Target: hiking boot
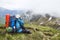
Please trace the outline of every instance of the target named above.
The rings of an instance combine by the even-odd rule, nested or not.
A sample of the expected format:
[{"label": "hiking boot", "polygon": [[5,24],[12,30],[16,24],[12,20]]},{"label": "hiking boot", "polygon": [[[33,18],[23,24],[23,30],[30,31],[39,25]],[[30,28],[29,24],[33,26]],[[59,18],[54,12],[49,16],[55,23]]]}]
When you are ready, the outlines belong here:
[{"label": "hiking boot", "polygon": [[30,34],[32,33],[28,30],[23,30],[22,32],[25,33]]}]

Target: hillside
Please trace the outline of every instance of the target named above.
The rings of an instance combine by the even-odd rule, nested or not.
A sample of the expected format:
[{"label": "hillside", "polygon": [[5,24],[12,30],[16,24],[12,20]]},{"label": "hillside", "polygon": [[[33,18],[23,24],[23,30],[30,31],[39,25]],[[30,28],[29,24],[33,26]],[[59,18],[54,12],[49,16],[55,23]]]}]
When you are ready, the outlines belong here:
[{"label": "hillside", "polygon": [[[31,34],[25,34],[25,33],[13,33],[12,35],[11,33],[2,33],[2,31],[4,31],[5,29],[4,30],[3,29],[0,29],[0,40],[60,40],[60,31],[59,30],[53,29],[54,28],[48,27],[48,26],[40,26],[40,25],[37,26],[37,25],[32,25],[32,24],[25,24],[25,28],[31,31]],[[2,31],[1,31],[2,30]]]},{"label": "hillside", "polygon": [[[40,14],[34,14],[32,15],[33,12],[28,10],[26,13],[24,10],[9,10],[4,8],[0,8],[0,40],[60,40],[60,17],[50,16],[52,15],[46,14],[44,16]],[[22,15],[23,20],[24,18],[25,24],[26,25],[24,25],[27,30],[30,30],[31,34],[21,33],[12,33],[4,32],[7,30],[4,28],[5,22],[5,15],[8,13],[12,15],[17,14],[18,14]]]}]

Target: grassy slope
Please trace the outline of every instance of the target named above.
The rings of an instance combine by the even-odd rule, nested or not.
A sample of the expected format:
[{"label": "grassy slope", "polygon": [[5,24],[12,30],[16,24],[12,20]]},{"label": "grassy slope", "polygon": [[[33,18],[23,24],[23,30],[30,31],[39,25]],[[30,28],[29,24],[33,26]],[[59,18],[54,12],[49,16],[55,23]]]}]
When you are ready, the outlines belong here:
[{"label": "grassy slope", "polygon": [[[49,27],[47,26],[42,26],[29,24],[25,24],[25,27],[33,33],[31,34],[26,34],[22,33],[18,34],[18,33],[11,35],[13,34],[7,34],[9,33],[4,34],[0,34],[0,40],[60,40],[60,31]],[[29,28],[31,29],[28,29]],[[0,30],[1,30],[1,29],[0,28]]]}]

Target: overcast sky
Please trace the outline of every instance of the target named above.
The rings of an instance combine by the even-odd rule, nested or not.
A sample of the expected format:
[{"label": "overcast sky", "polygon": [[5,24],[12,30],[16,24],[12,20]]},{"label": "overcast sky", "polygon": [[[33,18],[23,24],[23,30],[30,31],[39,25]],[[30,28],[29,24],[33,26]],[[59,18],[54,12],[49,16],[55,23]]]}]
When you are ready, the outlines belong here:
[{"label": "overcast sky", "polygon": [[[60,0],[0,0],[0,7],[1,7],[13,10],[16,9],[25,9],[23,10],[28,9],[30,9],[35,11],[35,12],[48,13],[52,14],[52,12],[55,16],[56,15],[60,16],[59,13],[60,15]],[[54,14],[55,13],[57,14]]]}]

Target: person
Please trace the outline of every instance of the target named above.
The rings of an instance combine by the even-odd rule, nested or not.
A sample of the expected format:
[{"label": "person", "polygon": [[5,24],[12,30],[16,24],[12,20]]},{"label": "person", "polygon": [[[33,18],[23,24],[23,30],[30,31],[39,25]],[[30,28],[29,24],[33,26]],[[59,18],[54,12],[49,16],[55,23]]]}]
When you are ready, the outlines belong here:
[{"label": "person", "polygon": [[16,17],[15,23],[15,27],[16,27],[18,33],[22,32],[23,30],[22,31],[22,26],[24,23],[22,19],[21,21],[20,15],[16,15],[15,17]]},{"label": "person", "polygon": [[16,27],[18,33],[32,33],[30,31],[25,29],[24,25],[24,21],[20,15],[18,14],[14,17],[16,17],[15,23],[15,27]]},{"label": "person", "polygon": [[20,15],[18,14],[19,15],[14,16],[16,15],[12,16],[10,16],[10,20],[9,27],[7,29],[8,33],[9,32],[16,33],[14,32],[21,33],[32,33],[30,31],[25,29],[24,25],[24,21]]}]

